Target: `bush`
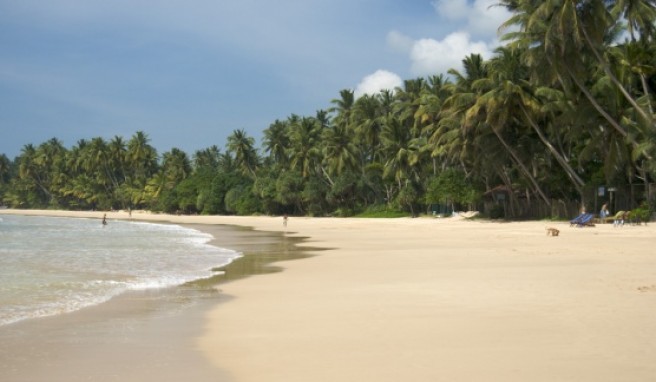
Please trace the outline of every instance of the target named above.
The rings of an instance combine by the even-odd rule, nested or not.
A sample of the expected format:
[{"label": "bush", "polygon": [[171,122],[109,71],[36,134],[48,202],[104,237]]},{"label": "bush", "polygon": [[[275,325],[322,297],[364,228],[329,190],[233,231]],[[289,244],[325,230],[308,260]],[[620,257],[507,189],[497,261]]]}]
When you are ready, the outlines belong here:
[{"label": "bush", "polygon": [[368,207],[365,211],[361,213],[356,215],[356,217],[371,218],[392,218],[407,217],[410,215],[406,212],[388,208],[387,205],[376,205]]},{"label": "bush", "polygon": [[635,209],[630,212],[630,218],[642,222],[646,222],[650,221],[651,215],[651,211],[647,203],[642,203],[639,207]]}]

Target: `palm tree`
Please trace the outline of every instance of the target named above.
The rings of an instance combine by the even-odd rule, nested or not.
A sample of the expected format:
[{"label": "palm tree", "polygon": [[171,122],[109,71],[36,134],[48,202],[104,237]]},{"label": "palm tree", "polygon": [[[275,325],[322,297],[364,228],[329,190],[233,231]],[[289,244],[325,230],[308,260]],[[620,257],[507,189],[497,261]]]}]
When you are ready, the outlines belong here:
[{"label": "palm tree", "polygon": [[349,170],[354,170],[356,166],[358,151],[347,126],[343,126],[337,125],[323,131],[323,157],[328,169],[326,176],[330,184],[334,185],[333,181],[329,175],[340,175]]},{"label": "palm tree", "polygon": [[656,25],[653,24],[656,17],[656,3],[652,0],[615,0],[610,12],[616,20],[626,20],[629,33],[632,43],[639,39],[646,42],[653,41],[656,30]]},{"label": "palm tree", "polygon": [[8,183],[10,178],[11,163],[7,156],[4,154],[0,154],[0,185]]},{"label": "palm tree", "polygon": [[162,157],[163,158],[162,171],[165,177],[167,189],[173,189],[178,184],[190,176],[192,169],[190,160],[185,152],[177,148],[172,148],[169,152],[165,152]]},{"label": "palm tree", "polygon": [[[601,1],[565,0],[550,0],[539,2],[528,0],[503,0],[500,2],[517,13],[501,27],[516,25],[520,26],[520,31],[506,34],[503,39],[513,41],[513,45],[524,49],[527,53],[527,62],[534,70],[543,72],[538,76],[544,78],[544,72],[552,71],[552,78],[557,80],[565,91],[571,92],[570,82],[574,84],[609,124],[636,147],[638,143],[616,119],[611,116],[595,98],[585,82],[588,75],[596,70],[594,63],[601,68],[643,118],[653,123],[653,117],[643,110],[615,76],[603,54],[609,41],[609,37],[615,31],[612,17]],[[535,65],[539,61],[544,61],[548,65]]]},{"label": "palm tree", "polygon": [[127,147],[126,169],[130,170],[129,180],[142,187],[145,186],[147,179],[155,173],[157,169],[157,151],[150,145],[148,136],[142,131],[137,131],[128,142]]},{"label": "palm tree", "polygon": [[255,172],[259,165],[259,159],[256,150],[254,146],[255,142],[254,138],[248,136],[244,129],[234,130],[227,140],[227,145],[228,151],[234,154],[237,165],[242,169],[243,174],[256,178]]},{"label": "palm tree", "polygon": [[488,99],[488,121],[494,121],[491,125],[495,128],[501,128],[508,123],[511,118],[523,119],[532,128],[540,140],[563,169],[581,195],[585,183],[572,167],[566,159],[549,140],[536,121],[541,113],[541,103],[533,93],[534,87],[528,81],[528,69],[521,64],[519,52],[504,47],[496,49],[497,56],[489,62],[491,85],[491,90],[479,99],[483,100]]},{"label": "palm tree", "polygon": [[111,172],[116,183],[120,184],[124,183],[126,178],[125,173],[125,165],[127,154],[127,145],[121,136],[114,136],[108,144],[107,149],[108,163]]},{"label": "palm tree", "polygon": [[353,125],[358,144],[360,144],[362,153],[361,164],[363,168],[366,162],[378,160],[380,155],[380,136],[384,120],[380,100],[382,96],[373,96],[365,94],[356,101],[353,110]]},{"label": "palm tree", "polygon": [[288,152],[290,147],[289,130],[289,125],[283,121],[277,120],[269,126],[263,133],[263,143],[265,151],[269,153],[269,157],[277,164],[286,167],[289,162]]},{"label": "palm tree", "polygon": [[351,122],[351,116],[355,102],[354,92],[352,90],[344,89],[340,91],[340,99],[333,99],[331,102],[334,106],[329,109],[329,112],[334,113],[333,122],[334,124],[342,126],[350,126]]},{"label": "palm tree", "polygon": [[294,119],[290,126],[290,163],[291,169],[299,171],[304,179],[316,174],[318,169],[320,171],[321,151],[319,146],[320,142],[321,132],[315,119],[310,117],[303,117],[299,119]]},{"label": "palm tree", "polygon": [[193,157],[193,166],[196,171],[203,169],[208,169],[211,171],[215,171],[219,168],[220,154],[221,156],[220,150],[216,145],[212,145],[212,146],[206,149],[196,151]]}]

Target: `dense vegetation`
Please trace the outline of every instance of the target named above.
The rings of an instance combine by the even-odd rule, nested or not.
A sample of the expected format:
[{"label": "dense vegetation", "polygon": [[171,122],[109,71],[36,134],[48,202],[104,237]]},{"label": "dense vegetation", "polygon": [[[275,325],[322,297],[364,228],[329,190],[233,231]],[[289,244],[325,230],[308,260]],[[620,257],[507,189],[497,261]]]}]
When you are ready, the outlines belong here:
[{"label": "dense vegetation", "polygon": [[607,188],[600,194],[599,186],[611,187],[623,209],[654,201],[649,185],[656,175],[656,123],[653,94],[656,87],[655,0],[499,0],[514,16],[502,26],[504,43],[487,62],[476,54],[464,58],[464,71],[408,80],[399,88],[356,98],[351,90],[342,90],[326,109],[313,116],[290,115],[286,120],[276,120],[264,131],[261,151],[243,130],[233,131],[223,151],[214,145],[190,156],[177,148],[159,155],[144,132],[137,132],[127,142],[123,138],[82,140],[67,150],[56,137],[37,146],[27,145],[13,161],[0,154],[0,195],[4,204],[20,208],[116,209],[146,209],[186,213],[349,215],[364,212],[371,215],[390,210],[414,214],[429,211],[432,204],[441,204],[440,208],[479,208],[494,216],[523,217],[565,216],[583,204],[592,209],[609,197]]}]

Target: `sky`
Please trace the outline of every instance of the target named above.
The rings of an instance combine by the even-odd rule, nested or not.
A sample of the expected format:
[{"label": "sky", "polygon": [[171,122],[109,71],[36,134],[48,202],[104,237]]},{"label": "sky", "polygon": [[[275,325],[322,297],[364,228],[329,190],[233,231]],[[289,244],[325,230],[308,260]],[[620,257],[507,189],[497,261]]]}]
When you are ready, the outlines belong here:
[{"label": "sky", "polygon": [[488,59],[498,43],[497,28],[510,17],[505,8],[493,6],[498,0],[161,0],[0,0],[0,153],[14,159],[26,144],[38,145],[54,137],[70,148],[82,139],[123,137],[126,141],[138,131],[144,131],[159,154],[177,147],[191,156],[197,151],[215,145],[224,151],[227,136],[241,128],[261,146],[262,132],[276,120],[286,120],[290,115],[315,116],[318,110],[327,110],[342,89],[351,89],[358,96],[402,85],[403,80],[445,73],[451,68],[460,69],[462,59],[474,52]]}]

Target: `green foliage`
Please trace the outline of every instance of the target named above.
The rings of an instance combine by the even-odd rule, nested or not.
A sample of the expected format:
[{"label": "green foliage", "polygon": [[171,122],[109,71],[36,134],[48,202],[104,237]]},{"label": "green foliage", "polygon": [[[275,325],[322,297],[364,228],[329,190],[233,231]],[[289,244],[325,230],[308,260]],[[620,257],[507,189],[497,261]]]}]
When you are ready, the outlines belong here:
[{"label": "green foliage", "polygon": [[653,212],[650,208],[648,204],[649,203],[643,202],[639,207],[632,210],[631,209],[630,215],[631,219],[638,219],[638,221],[642,222],[646,222],[650,221],[652,212]]},{"label": "green foliage", "polygon": [[259,211],[259,200],[251,191],[249,187],[244,185],[240,185],[231,189],[226,193],[225,200],[225,208],[228,213],[242,215],[250,215]]},{"label": "green foliage", "polygon": [[327,201],[326,195],[329,189],[325,182],[320,179],[314,178],[310,178],[305,184],[302,193],[301,193],[306,212],[313,216],[321,216],[326,210]]},{"label": "green foliage", "polygon": [[298,212],[303,212],[302,203],[303,197],[302,195],[304,187],[300,172],[294,171],[283,172],[276,182],[276,200],[280,203],[288,208]]},{"label": "green foliage", "polygon": [[480,198],[480,194],[473,185],[466,180],[463,173],[454,169],[448,169],[431,178],[427,183],[426,190],[424,197],[424,202],[429,205],[435,203],[445,203],[453,205],[464,205],[469,206],[475,204]]},{"label": "green foliage", "polygon": [[356,217],[369,218],[395,218],[406,217],[411,216],[407,212],[393,209],[389,209],[387,205],[383,204],[384,205],[376,205],[368,207],[366,210],[356,215]]},{"label": "green foliage", "polygon": [[[486,206],[491,218],[526,217],[529,212],[537,218],[558,206],[592,203],[585,191],[601,185],[630,186],[632,194],[615,201],[626,211],[649,196],[633,190],[635,185],[646,186],[656,180],[656,135],[653,130],[656,49],[652,49],[656,7],[650,2],[639,15],[629,14],[618,1],[613,11],[594,2],[591,14],[568,11],[540,2],[499,1],[514,13],[508,23],[507,45],[500,47],[488,61],[476,53],[463,58],[463,71],[449,70],[449,77],[438,75],[407,80],[398,88],[356,98],[352,90],[341,90],[326,111],[320,109],[315,116],[290,115],[286,120],[276,120],[264,132],[262,157],[253,140],[244,130],[236,130],[228,137],[223,154],[216,145],[196,152],[191,161],[187,154],[175,148],[159,156],[144,132],[138,132],[125,142],[121,137],[84,139],[67,149],[55,137],[36,146],[27,144],[13,162],[0,153],[0,198],[4,204],[19,208],[69,208],[76,209],[145,208],[169,212],[213,214],[306,214],[318,216],[351,216],[365,209],[361,216],[416,215],[432,204],[474,208],[481,203],[483,192],[502,186],[509,191],[504,205]],[[604,39],[629,25],[631,40],[619,43]],[[634,213],[646,216],[647,210],[640,206]]]}]

